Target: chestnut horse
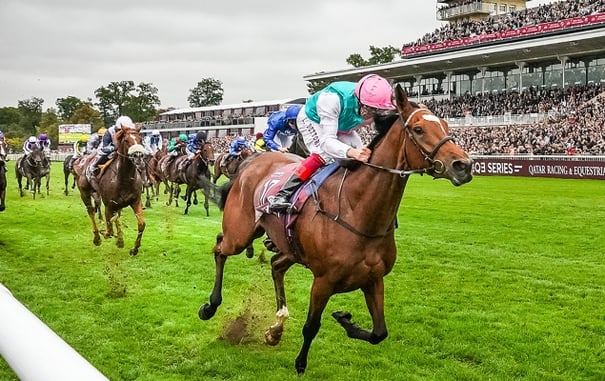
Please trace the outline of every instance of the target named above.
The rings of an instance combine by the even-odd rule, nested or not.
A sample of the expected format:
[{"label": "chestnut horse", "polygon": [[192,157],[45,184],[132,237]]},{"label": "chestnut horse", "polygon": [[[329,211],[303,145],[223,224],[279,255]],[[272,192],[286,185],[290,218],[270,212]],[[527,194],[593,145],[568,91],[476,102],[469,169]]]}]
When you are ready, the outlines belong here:
[{"label": "chestnut horse", "polygon": [[[145,151],[141,143],[140,126],[135,129],[124,128],[116,132],[114,139],[115,147],[115,156],[96,178],[89,179],[89,175],[84,172],[77,176],[77,183],[81,198],[86,208],[93,226],[93,243],[97,246],[101,244],[100,233],[95,218],[95,207],[92,200],[96,192],[105,206],[106,238],[113,236],[113,227],[115,223],[117,239],[117,247],[122,248],[124,244],[123,234],[120,222],[120,213],[123,208],[130,206],[136,216],[138,233],[134,245],[130,250],[130,255],[137,255],[145,227],[141,197],[143,186],[143,174],[145,170],[145,164],[144,159]],[[94,155],[87,155],[80,160],[82,168],[87,168]]]},{"label": "chestnut horse", "polygon": [[287,236],[283,215],[264,214],[258,210],[264,190],[271,175],[285,166],[300,161],[300,157],[291,154],[267,153],[253,157],[243,165],[235,179],[223,187],[220,206],[224,206],[223,232],[218,235],[214,249],[215,280],[209,303],[200,306],[199,317],[204,320],[212,318],[221,303],[224,268],[227,258],[240,253],[266,232],[275,246],[271,264],[277,303],[277,321],[265,334],[266,342],[274,346],[280,341],[285,320],[289,317],[284,288],[284,275],[291,266],[298,263],[310,269],[314,277],[312,284],[308,314],[302,331],[303,345],[294,363],[298,374],[304,373],[311,344],[319,330],[323,311],[332,295],[362,289],[373,324],[371,332],[353,323],[351,312],[336,311],[331,315],[341,324],[349,337],[376,344],[388,337],[384,313],[384,276],[390,272],[396,260],[395,228],[398,210],[409,176],[414,173],[425,173],[435,178],[447,178],[455,187],[471,181],[472,160],[450,137],[447,123],[427,110],[409,102],[401,87],[397,86],[395,90],[396,113],[376,117],[377,135],[369,145],[372,154],[368,163],[355,162],[355,168],[339,167],[313,195],[313,202],[307,202],[302,207],[292,228],[292,237]]},{"label": "chestnut horse", "polygon": [[7,183],[6,174],[7,169],[6,166],[7,157],[8,153],[7,145],[4,140],[0,140],[0,211],[5,211],[5,199]]},{"label": "chestnut horse", "polygon": [[[144,184],[145,192],[145,207],[150,208],[151,206],[151,199],[154,198],[157,202],[159,199],[159,192],[160,184],[163,182],[161,172],[159,166],[159,162],[161,158],[167,155],[167,144],[165,143],[160,151],[159,149],[155,154],[147,155],[145,159],[146,161],[146,183]],[[167,193],[168,184],[165,181],[165,193]]]},{"label": "chestnut horse", "polygon": [[214,166],[214,170],[213,183],[216,184],[218,179],[223,175],[230,179],[233,179],[237,173],[239,167],[242,162],[246,159],[254,154],[254,151],[250,148],[246,148],[241,151],[239,155],[234,158],[225,166],[222,165],[223,161],[227,159],[229,153],[221,153],[216,159]]}]

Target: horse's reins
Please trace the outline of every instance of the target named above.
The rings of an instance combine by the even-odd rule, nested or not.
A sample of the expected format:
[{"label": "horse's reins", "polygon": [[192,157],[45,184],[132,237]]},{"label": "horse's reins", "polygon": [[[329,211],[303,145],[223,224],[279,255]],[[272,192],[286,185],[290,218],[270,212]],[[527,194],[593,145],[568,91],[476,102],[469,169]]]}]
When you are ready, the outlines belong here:
[{"label": "horse's reins", "polygon": [[[430,152],[426,151],[416,140],[413,135],[409,130],[409,124],[413,116],[420,111],[431,111],[421,108],[413,111],[408,117],[403,126],[408,136],[426,160],[430,163],[430,167],[421,169],[403,170],[393,169],[377,165],[367,162],[361,164],[377,169],[404,177],[417,173],[421,174],[429,172],[431,170],[436,173],[441,173],[445,168],[444,164],[439,160],[435,160],[434,157],[442,146],[449,141],[455,141],[452,137],[448,135],[441,139]],[[382,233],[378,234],[368,234],[360,231],[345,221],[340,218],[340,200],[345,178],[349,170],[345,168],[343,176],[338,189],[338,213],[334,215],[322,209],[315,191],[313,194],[317,211],[344,227],[348,230],[358,235],[368,238],[380,238],[385,236],[394,230],[397,224],[395,220],[389,229]],[[403,122],[403,116],[399,110],[399,117]]]}]

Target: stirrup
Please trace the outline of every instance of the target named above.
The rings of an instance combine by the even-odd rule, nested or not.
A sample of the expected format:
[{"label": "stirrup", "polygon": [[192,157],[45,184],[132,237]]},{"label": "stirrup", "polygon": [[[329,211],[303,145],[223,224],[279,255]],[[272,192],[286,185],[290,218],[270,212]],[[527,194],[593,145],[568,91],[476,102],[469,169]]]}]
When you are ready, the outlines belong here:
[{"label": "stirrup", "polygon": [[267,213],[274,213],[285,212],[289,213],[296,210],[293,204],[289,202],[284,198],[276,196],[269,196],[268,199],[269,203],[267,207]]}]

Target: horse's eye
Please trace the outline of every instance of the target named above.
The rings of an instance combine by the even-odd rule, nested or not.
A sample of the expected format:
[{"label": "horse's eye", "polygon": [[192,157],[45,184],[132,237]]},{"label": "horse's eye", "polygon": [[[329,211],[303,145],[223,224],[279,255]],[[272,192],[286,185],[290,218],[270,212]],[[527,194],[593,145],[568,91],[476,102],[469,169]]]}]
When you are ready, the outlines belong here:
[{"label": "horse's eye", "polygon": [[418,126],[414,126],[412,129],[414,133],[419,135],[423,134],[423,130],[422,127]]}]

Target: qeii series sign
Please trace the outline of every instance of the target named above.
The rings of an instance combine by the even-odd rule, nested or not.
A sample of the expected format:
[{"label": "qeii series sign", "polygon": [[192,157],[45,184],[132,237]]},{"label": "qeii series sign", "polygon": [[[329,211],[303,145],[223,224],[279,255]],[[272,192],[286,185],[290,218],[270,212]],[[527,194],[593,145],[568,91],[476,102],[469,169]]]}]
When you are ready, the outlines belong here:
[{"label": "qeii series sign", "polygon": [[534,177],[574,178],[597,179],[605,180],[605,158],[573,157],[547,157],[547,156],[520,158],[512,157],[490,157],[482,156],[473,158],[473,173],[476,175],[500,175]]}]

